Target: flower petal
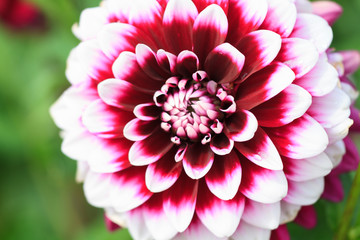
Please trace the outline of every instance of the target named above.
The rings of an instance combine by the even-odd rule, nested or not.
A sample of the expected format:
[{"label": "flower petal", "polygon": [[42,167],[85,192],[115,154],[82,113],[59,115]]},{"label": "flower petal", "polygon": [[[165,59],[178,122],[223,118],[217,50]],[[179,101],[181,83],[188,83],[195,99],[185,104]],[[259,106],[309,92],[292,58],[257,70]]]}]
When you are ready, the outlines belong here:
[{"label": "flower petal", "polygon": [[117,22],[115,23],[110,23],[105,25],[102,29],[98,36],[100,45],[102,50],[105,54],[107,56],[111,59],[116,59],[122,51],[129,51],[134,52],[135,48],[138,43],[142,43],[147,44],[154,47],[154,43],[138,28],[129,24]]},{"label": "flower petal", "polygon": [[63,153],[73,159],[80,161],[86,161],[89,165],[91,170],[98,172],[115,172],[126,168],[130,166],[130,164],[127,155],[129,149],[131,145],[131,142],[124,138],[118,139],[105,139],[97,137],[91,134],[86,131],[72,131],[65,135],[65,137],[61,147]]},{"label": "flower petal", "polygon": [[250,33],[240,40],[236,47],[245,57],[245,64],[242,70],[241,75],[242,80],[254,72],[255,72],[263,68],[272,62],[275,58],[279,52],[281,47],[281,36],[271,31],[265,30],[259,30]]},{"label": "flower petal", "polygon": [[139,104],[144,103],[152,102],[152,96],[149,94],[144,92],[141,88],[137,87],[126,81],[117,79],[108,79],[102,82],[98,86],[98,92],[100,97],[106,104],[126,110],[133,111],[134,107]]},{"label": "flower petal", "polygon": [[333,37],[332,29],[324,19],[320,17],[313,14],[301,13],[297,15],[296,22],[293,31],[290,36],[290,37],[294,38],[298,37],[299,38],[306,39],[312,42],[316,46],[317,50],[321,53],[325,52],[329,47],[332,41]]},{"label": "flower petal", "polygon": [[83,10],[80,16],[79,24],[74,26],[72,28],[74,35],[83,41],[91,39],[96,38],[96,37],[98,33],[105,24],[109,23],[108,14],[108,13],[104,7],[91,7],[93,8],[88,8]]},{"label": "flower petal", "polygon": [[280,156],[275,146],[267,134],[259,127],[254,136],[251,140],[244,142],[236,142],[235,147],[238,151],[248,159],[254,163],[264,168],[275,170],[282,170],[283,166]]},{"label": "flower petal", "polygon": [[309,114],[321,124],[324,128],[330,128],[334,126],[343,122],[350,116],[350,108],[351,101],[348,95],[344,91],[339,88],[335,88],[333,91],[326,95],[319,97],[313,97],[313,101],[308,111]]},{"label": "flower petal", "polygon": [[194,51],[198,57],[202,64],[211,50],[225,41],[226,36],[228,29],[228,23],[227,18],[224,12],[220,6],[214,4],[207,7],[201,12],[199,14],[195,20],[193,28],[193,42]]},{"label": "flower petal", "polygon": [[219,237],[229,237],[234,233],[237,228],[241,218],[242,212],[244,210],[245,200],[244,196],[240,193],[230,200],[225,201],[218,198],[212,194],[205,185],[200,185],[196,208],[196,213],[204,225],[214,234]]},{"label": "flower petal", "polygon": [[241,221],[237,229],[233,235],[232,238],[235,239],[243,239],[269,240],[270,238],[271,231],[270,230],[259,227],[249,224],[244,221]]},{"label": "flower petal", "polygon": [[210,147],[213,152],[218,155],[225,155],[229,154],[232,150],[234,145],[234,141],[230,139],[223,133],[215,135],[213,138],[212,138],[210,143]]},{"label": "flower petal", "polygon": [[282,157],[284,164],[284,171],[288,179],[295,181],[305,181],[325,176],[331,172],[333,165],[330,159],[325,153],[322,153],[317,156],[303,159],[294,159],[290,158]]},{"label": "flower petal", "polygon": [[188,227],[194,215],[197,196],[198,188],[198,181],[193,180],[188,177],[183,173],[176,182],[170,189],[163,193],[163,207],[166,214],[169,219],[178,232],[182,232]]},{"label": "flower petal", "polygon": [[163,156],[172,148],[174,144],[170,140],[169,134],[161,130],[159,130],[148,137],[140,141],[135,142],[131,147],[129,151],[129,160],[132,165],[139,166],[147,165],[154,162],[158,160]]},{"label": "flower petal", "polygon": [[330,1],[318,1],[316,2],[312,2],[312,12],[317,15],[318,15],[323,18],[331,25],[339,18],[343,11],[342,8],[338,3]]},{"label": "flower petal", "polygon": [[162,194],[154,194],[143,206],[142,210],[144,217],[146,226],[149,230],[151,234],[154,239],[171,239],[178,233],[169,220],[164,211],[163,207],[162,198]]},{"label": "flower petal", "polygon": [[192,50],[192,30],[194,21],[198,14],[196,7],[191,0],[170,0],[167,4],[164,14],[163,19],[164,36],[169,47],[171,52],[177,55],[179,53],[183,50]]},{"label": "flower petal", "polygon": [[275,229],[279,226],[280,222],[280,214],[281,210],[280,206],[280,202],[270,203],[266,204],[254,201],[247,199],[242,217],[242,220],[246,222],[255,226],[267,229]]},{"label": "flower petal", "polygon": [[276,59],[281,62],[283,62],[293,70],[297,79],[303,76],[307,73],[314,67],[318,60],[319,55],[315,46],[313,43],[307,40],[299,38],[287,38],[283,40],[281,49]]},{"label": "flower petal", "polygon": [[152,193],[146,188],[145,181],[145,168],[137,167],[130,167],[130,168],[111,174],[104,174],[88,173],[88,174],[85,180],[84,187],[85,194],[89,202],[95,206],[104,207],[112,206],[117,211],[121,212],[133,209],[139,206],[151,197]]},{"label": "flower petal", "polygon": [[247,169],[243,173],[242,179],[240,187],[240,191],[248,198],[255,201],[262,203],[274,203],[279,201],[285,197],[288,190],[288,186],[286,178],[284,172],[281,170],[271,170],[260,167],[245,159],[241,161],[242,169]]},{"label": "flower petal", "polygon": [[149,230],[146,225],[146,223],[143,212],[143,207],[139,207],[125,213],[125,217],[124,222],[126,222],[127,227],[130,234],[134,239],[141,240],[147,240],[152,238],[152,237]]},{"label": "flower petal", "polygon": [[254,113],[258,122],[260,126],[267,127],[277,127],[285,125],[300,117],[307,111],[310,106],[312,101],[312,97],[307,91],[300,87],[294,84],[291,84],[276,96],[252,109],[252,113]]},{"label": "flower petal", "polygon": [[114,61],[112,68],[115,78],[126,81],[132,84],[146,92],[153,93],[161,87],[163,83],[153,80],[150,76],[146,75],[139,65],[136,59],[136,55],[132,52],[125,51],[120,53],[119,57]]},{"label": "flower petal", "polygon": [[82,116],[82,121],[84,125],[90,132],[95,134],[100,137],[107,138],[114,138],[123,136],[123,130],[126,124],[133,118],[133,114],[122,110],[118,108],[113,107],[105,104],[100,98],[89,105],[85,110]]},{"label": "flower petal", "polygon": [[237,108],[250,109],[269,99],[273,97],[290,85],[295,78],[295,76],[292,70],[284,64],[279,62],[274,62],[261,70],[253,74],[241,84],[237,93],[236,102]]},{"label": "flower petal", "polygon": [[192,52],[187,50],[183,50],[178,56],[177,59],[177,63],[176,67],[177,71],[178,72],[184,76],[190,76],[198,70],[199,66],[199,60],[195,53]]},{"label": "flower petal", "polygon": [[233,81],[239,76],[243,66],[245,58],[243,54],[234,47],[228,43],[224,43],[219,45],[212,50],[206,58],[205,63],[205,69],[211,80],[213,80],[221,84],[228,83]]},{"label": "flower petal", "polygon": [[124,128],[124,136],[128,139],[132,141],[139,141],[143,140],[159,129],[160,123],[159,121],[144,121],[137,118],[134,119],[128,122]]},{"label": "flower petal", "polygon": [[231,29],[228,34],[226,41],[234,45],[243,37],[248,33],[257,29],[263,22],[267,13],[268,8],[268,4],[266,0],[229,0],[229,9],[227,14],[229,21],[229,29]]},{"label": "flower petal", "polygon": [[338,73],[334,66],[329,63],[324,53],[324,56],[321,56],[317,63],[310,71],[300,78],[297,78],[294,83],[302,87],[308,91],[313,96],[323,96],[331,91],[335,88],[339,81]]},{"label": "flower petal", "polygon": [[242,170],[241,166],[240,161],[237,154],[233,151],[228,154],[223,156],[216,156],[212,167],[209,172],[205,175],[205,179],[208,187],[213,194],[219,198],[223,200],[228,200],[233,198],[236,194],[240,185],[241,180],[242,176]]},{"label": "flower petal", "polygon": [[267,128],[266,131],[269,136],[276,146],[280,154],[287,157],[298,159],[306,158],[315,156],[319,154],[324,151],[327,146],[329,142],[328,137],[326,133],[319,123],[310,116],[306,114],[303,116],[284,126],[276,128]]},{"label": "flower petal", "polygon": [[286,197],[285,196],[284,201],[294,204],[303,205],[311,205],[315,203],[320,197],[324,189],[324,179],[325,178],[321,177],[320,178],[312,179],[313,180],[299,182],[293,181],[288,179],[289,188],[288,189],[288,193]]},{"label": "flower petal", "polygon": [[198,142],[188,146],[183,159],[183,166],[186,173],[189,177],[193,179],[197,179],[201,178],[208,172],[212,165],[214,160],[214,153],[212,152],[208,144],[204,145],[200,143],[202,142]]},{"label": "flower petal", "polygon": [[236,112],[226,119],[227,135],[230,139],[237,142],[241,142],[250,140],[254,135],[258,127],[257,119],[255,117],[250,111],[240,109],[236,111]]},{"label": "flower petal", "polygon": [[[148,189],[153,192],[161,192],[166,190],[172,186],[176,181],[179,177],[182,171],[182,164],[179,162],[175,162],[174,158],[175,152],[171,150],[160,159],[156,162],[151,164],[147,167],[145,178]],[[172,148],[175,150],[177,148]]]},{"label": "flower petal", "polygon": [[359,67],[360,65],[360,55],[359,51],[353,50],[349,50],[347,51],[340,51],[337,53],[341,54],[344,67],[344,73],[345,75],[354,73]]},{"label": "flower petal", "polygon": [[295,24],[297,13],[296,7],[293,1],[287,0],[286,1],[280,0],[268,0],[268,9],[266,17],[263,22],[260,28],[270,30],[279,34],[283,39],[289,36],[293,29]]}]

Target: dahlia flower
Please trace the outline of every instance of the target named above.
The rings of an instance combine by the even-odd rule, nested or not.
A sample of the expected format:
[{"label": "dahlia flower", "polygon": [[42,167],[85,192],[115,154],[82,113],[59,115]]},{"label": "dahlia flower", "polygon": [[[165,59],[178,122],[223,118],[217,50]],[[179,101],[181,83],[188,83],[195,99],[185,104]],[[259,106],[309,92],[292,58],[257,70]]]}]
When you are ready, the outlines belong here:
[{"label": "dahlia flower", "polygon": [[43,14],[36,6],[31,3],[25,1],[19,0],[0,0],[0,21],[5,25],[13,30],[36,29],[45,29],[45,19]]},{"label": "dahlia flower", "polygon": [[82,42],[70,53],[66,75],[71,85],[51,108],[51,113],[56,123],[62,130],[62,151],[68,156],[78,161],[78,180],[84,181],[85,195],[90,204],[105,209],[106,219],[123,227],[128,227],[133,239],[269,239],[272,229],[294,219],[301,206],[311,205],[319,199],[324,189],[324,178],[334,167],[332,160],[344,154],[339,147],[353,121],[349,118],[351,99],[340,86],[337,70],[328,60],[327,52],[332,40],[332,30],[326,20],[312,13],[301,13],[294,1],[282,0],[106,0],[98,7],[84,10],[73,31]]}]

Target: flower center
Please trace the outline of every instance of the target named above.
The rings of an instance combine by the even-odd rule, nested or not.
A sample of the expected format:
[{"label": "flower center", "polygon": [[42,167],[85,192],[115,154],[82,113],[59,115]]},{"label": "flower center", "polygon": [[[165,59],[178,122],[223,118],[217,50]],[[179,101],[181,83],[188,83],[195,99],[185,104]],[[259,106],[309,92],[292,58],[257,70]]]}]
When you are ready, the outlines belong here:
[{"label": "flower center", "polygon": [[172,77],[167,80],[160,90],[155,93],[154,100],[157,105],[162,107],[161,122],[162,129],[172,134],[171,140],[176,144],[180,144],[184,142],[196,142],[200,141],[204,144],[208,143],[214,134],[218,134],[222,132],[223,128],[223,120],[225,115],[224,107],[228,108],[228,98],[232,97],[227,95],[223,88],[214,81],[208,79],[205,72],[198,71],[192,75],[192,79],[182,79],[178,77]]}]

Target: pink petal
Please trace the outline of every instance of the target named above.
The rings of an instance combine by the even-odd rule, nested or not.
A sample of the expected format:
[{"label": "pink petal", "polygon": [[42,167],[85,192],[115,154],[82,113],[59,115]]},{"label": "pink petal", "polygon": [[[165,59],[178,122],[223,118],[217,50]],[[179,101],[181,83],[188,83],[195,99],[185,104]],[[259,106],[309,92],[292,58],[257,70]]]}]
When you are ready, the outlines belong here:
[{"label": "pink petal", "polygon": [[154,43],[138,28],[129,24],[121,23],[117,22],[115,23],[106,24],[99,33],[98,37],[100,45],[102,50],[105,54],[107,56],[111,59],[116,59],[122,51],[129,51],[134,52],[135,48],[138,43],[142,43],[147,44],[154,47]]},{"label": "pink petal", "polygon": [[127,155],[129,149],[131,145],[131,142],[124,138],[118,139],[103,139],[95,136],[91,134],[86,131],[81,132],[77,131],[72,131],[65,135],[64,140],[62,144],[62,152],[71,158],[75,159],[79,161],[86,161],[89,165],[91,170],[98,172],[115,172],[126,168],[130,166],[130,164]]},{"label": "pink petal", "polygon": [[342,140],[345,144],[346,149],[345,156],[344,154],[340,163],[332,172],[338,174],[347,173],[345,172],[353,171],[357,169],[360,161],[360,157],[359,152],[355,143],[351,138],[352,137],[348,136]]},{"label": "pink petal", "polygon": [[214,4],[219,5],[223,10],[226,15],[228,11],[229,1],[230,0],[193,0],[193,1],[197,8],[199,12],[200,12],[206,8],[208,6]]},{"label": "pink petal", "polygon": [[232,238],[235,239],[248,239],[265,240],[269,240],[271,232],[270,230],[262,228],[249,224],[244,221],[241,221],[237,229],[233,235]]},{"label": "pink petal", "polygon": [[311,71],[310,71],[300,78],[297,78],[294,83],[302,87],[308,91],[313,96],[323,96],[331,91],[335,88],[339,81],[338,73],[334,66],[329,63],[326,56],[325,57],[325,53],[318,61]]},{"label": "pink petal", "polygon": [[104,4],[112,15],[116,16],[119,22],[124,22],[134,26],[141,30],[155,42],[157,48],[164,48],[166,45],[164,41],[165,40],[160,37],[164,34],[162,30],[162,21],[163,9],[160,4],[160,1],[156,0],[149,0],[145,1],[141,0],[134,0],[130,1],[126,0],[107,0]]},{"label": "pink petal", "polygon": [[234,141],[230,139],[223,133],[215,135],[213,138],[212,138],[210,143],[210,147],[213,152],[218,155],[225,155],[229,154],[232,150],[234,145]]},{"label": "pink petal", "polygon": [[313,97],[313,102],[308,111],[308,113],[324,127],[326,128],[330,128],[342,122],[347,119],[350,115],[350,106],[351,102],[349,97],[344,91],[339,88],[335,88],[332,92],[324,96],[318,97]]},{"label": "pink petal", "polygon": [[151,197],[152,193],[147,190],[145,183],[145,168],[137,167],[130,167],[130,168],[111,174],[101,174],[89,173],[85,180],[84,188],[85,194],[89,202],[95,206],[104,207],[112,206],[118,212],[128,211],[139,206]]},{"label": "pink petal", "polygon": [[350,50],[346,51],[342,51],[336,52],[342,55],[342,62],[344,66],[344,73],[345,75],[354,73],[360,66],[360,55],[359,51],[353,50]]},{"label": "pink petal", "polygon": [[301,205],[311,205],[315,203],[320,197],[324,189],[324,179],[325,178],[321,177],[312,180],[299,182],[293,181],[288,179],[288,193],[286,197],[285,196],[284,201],[294,204]]},{"label": "pink petal", "polygon": [[223,200],[228,200],[233,198],[236,194],[240,185],[241,180],[242,176],[242,170],[241,166],[240,161],[237,154],[233,151],[228,154],[223,156],[216,156],[212,167],[209,172],[205,175],[205,179],[208,187],[213,194],[219,198]]},{"label": "pink petal", "polygon": [[303,227],[310,229],[315,227],[317,223],[317,215],[315,209],[313,205],[309,205],[311,206],[303,206],[299,212],[298,216],[296,217],[295,222]]},{"label": "pink petal", "polygon": [[283,166],[280,156],[275,146],[271,140],[265,132],[259,127],[254,136],[251,140],[244,142],[239,142],[235,143],[235,148],[243,155],[248,159],[254,163],[264,168],[275,170],[282,170]]},{"label": "pink petal", "polygon": [[161,130],[158,130],[148,137],[140,141],[135,142],[131,147],[129,151],[129,160],[132,165],[138,166],[147,165],[154,162],[158,160],[163,156],[173,147],[173,143],[170,140],[169,134]]},{"label": "pink petal", "polygon": [[106,227],[108,231],[113,232],[119,229],[122,229],[120,228],[122,227],[117,224],[113,222],[105,215],[104,214],[104,219]]},{"label": "pink petal", "polygon": [[281,37],[277,34],[271,31],[265,30],[259,30],[250,33],[240,40],[236,46],[239,51],[245,56],[245,64],[242,70],[241,74],[241,78],[245,78],[251,74],[263,68],[272,62],[275,58],[280,50],[281,46]]},{"label": "pink petal", "polygon": [[162,198],[162,194],[154,194],[144,205],[142,210],[144,217],[146,226],[149,230],[151,234],[154,239],[171,239],[178,233],[169,220],[164,211],[163,207]]},{"label": "pink petal", "polygon": [[161,81],[163,81],[170,77],[170,74],[163,69],[161,67],[158,62],[156,54],[153,52],[149,46],[142,44],[138,44],[135,49],[136,59],[138,63],[141,68],[147,75],[153,79]]},{"label": "pink petal", "polygon": [[126,110],[133,111],[134,107],[139,104],[144,103],[153,102],[150,94],[144,92],[141,88],[137,87],[126,81],[117,79],[108,79],[102,82],[98,86],[98,90],[100,98],[107,104],[116,107]]},{"label": "pink petal", "polygon": [[333,165],[330,159],[324,152],[314,157],[302,159],[294,159],[290,158],[282,157],[284,164],[284,171],[288,179],[295,181],[305,181],[310,180],[316,178],[323,177],[330,173],[333,167]]},{"label": "pink petal", "polygon": [[290,240],[290,235],[287,229],[287,225],[286,224],[282,224],[284,225],[281,225],[276,229],[271,232],[271,235],[270,240]]},{"label": "pink petal", "polygon": [[166,190],[172,186],[176,181],[179,177],[182,171],[182,166],[180,162],[175,162],[174,157],[175,153],[176,153],[176,148],[173,148],[175,151],[170,150],[160,159],[156,162],[151,164],[147,167],[145,178],[148,189],[153,192],[161,192]]},{"label": "pink petal", "polygon": [[311,117],[307,114],[303,115],[303,116],[284,126],[276,128],[269,128],[265,130],[271,139],[275,144],[280,154],[287,157],[298,159],[306,158],[315,156],[319,154],[324,151],[327,146],[329,142],[328,137],[326,133],[320,124]]},{"label": "pink petal", "polygon": [[297,13],[296,6],[292,1],[274,0],[269,0],[268,3],[269,4],[267,14],[260,28],[270,30],[279,34],[283,39],[289,36],[293,29],[295,24]]},{"label": "pink petal", "polygon": [[197,201],[196,209],[196,213],[202,222],[212,233],[218,237],[229,237],[234,233],[237,228],[241,218],[242,212],[244,210],[245,200],[244,196],[240,193],[230,200],[225,201],[214,196],[207,188],[204,183],[199,189],[199,193]]},{"label": "pink petal", "polygon": [[209,76],[210,79],[222,84],[231,82],[235,80],[239,76],[244,64],[245,59],[244,55],[240,52],[234,47],[228,43],[223,43],[212,50],[206,58],[205,63],[205,70]]},{"label": "pink petal", "polygon": [[253,74],[244,82],[240,86],[236,96],[236,100],[237,108],[250,109],[268,100],[273,97],[279,93],[292,83],[295,78],[294,74],[289,67],[282,63],[274,62],[261,70]]},{"label": "pink petal", "polygon": [[338,4],[334,2],[330,1],[319,1],[315,2],[312,2],[312,10],[314,14],[318,15],[323,18],[331,25],[339,18],[342,13],[343,12],[342,7]]},{"label": "pink petal", "polygon": [[130,113],[122,110],[108,105],[104,103],[100,98],[89,105],[85,110],[82,116],[82,121],[84,125],[90,132],[95,134],[100,137],[107,138],[114,138],[123,136],[123,130],[125,126],[134,116]]},{"label": "pink petal", "polygon": [[262,203],[254,201],[247,199],[242,217],[242,220],[248,223],[256,226],[259,227],[267,229],[275,229],[279,226],[280,222],[280,213],[281,211],[280,202],[278,202],[267,204]]},{"label": "pink petal", "polygon": [[228,34],[226,41],[234,45],[243,37],[248,33],[258,29],[258,28],[263,22],[267,13],[268,5],[266,0],[229,0],[229,11],[227,15],[229,20],[229,29],[231,29]]},{"label": "pink petal", "polygon": [[199,60],[195,53],[192,52],[187,50],[183,50],[178,56],[177,59],[177,63],[176,68],[178,73],[179,73],[183,76],[190,76],[198,70],[199,66]]},{"label": "pink petal", "polygon": [[76,27],[76,25],[72,28],[74,35],[83,41],[85,40],[89,40],[95,38],[96,38],[98,33],[105,24],[109,23],[108,17],[108,13],[104,7],[91,7],[93,8],[88,8],[83,10],[81,13],[79,23]]},{"label": "pink petal", "polygon": [[173,240],[196,239],[217,240],[225,240],[228,238],[219,238],[207,229],[197,216],[195,214],[189,226],[184,232],[180,233],[173,238]]},{"label": "pink petal", "polygon": [[172,53],[177,54],[184,50],[192,50],[192,30],[194,21],[198,14],[196,7],[191,0],[170,0],[167,4],[164,14],[163,19],[163,25],[166,41]]},{"label": "pink petal", "polygon": [[131,236],[135,239],[144,240],[153,238],[151,235],[149,230],[146,225],[146,220],[144,217],[143,211],[144,211],[142,206],[141,206],[129,211],[124,213],[125,217],[124,221],[126,222],[128,230]]},{"label": "pink petal", "polygon": [[139,141],[143,140],[159,129],[160,123],[159,121],[144,121],[137,118],[134,119],[128,122],[124,128],[124,136],[128,139],[132,141]]},{"label": "pink petal", "polygon": [[163,208],[166,214],[170,221],[177,231],[182,232],[188,227],[194,215],[197,196],[198,188],[198,181],[193,180],[188,177],[183,173],[176,182],[170,189],[163,193]]},{"label": "pink petal", "polygon": [[291,84],[276,96],[252,109],[252,113],[255,114],[257,120],[260,126],[267,127],[277,127],[285,125],[302,116],[307,110],[310,106],[312,101],[311,95],[305,90],[297,85]]},{"label": "pink petal", "polygon": [[226,119],[227,135],[230,139],[237,142],[241,142],[250,140],[254,135],[258,127],[257,119],[255,117],[250,111],[240,109],[236,111],[236,112]]},{"label": "pink petal", "polygon": [[288,190],[288,186],[286,178],[284,172],[281,170],[271,170],[260,167],[244,159],[241,163],[243,169],[247,169],[243,173],[242,179],[240,187],[240,191],[248,198],[255,201],[262,203],[274,203],[279,201],[285,197]]},{"label": "pink petal", "polygon": [[344,189],[341,181],[339,177],[339,175],[330,173],[325,179],[325,185],[323,193],[321,197],[327,200],[334,202],[339,202],[343,200],[344,198]]},{"label": "pink petal", "polygon": [[332,29],[324,19],[320,17],[313,14],[301,13],[297,15],[296,22],[293,31],[290,36],[290,37],[294,38],[298,37],[299,38],[306,39],[312,42],[316,46],[317,50],[321,53],[325,52],[329,47],[332,41],[333,37]]},{"label": "pink petal", "polygon": [[203,177],[210,169],[213,163],[214,159],[214,154],[211,150],[208,144],[204,145],[199,142],[198,143],[194,143],[188,146],[183,159],[183,166],[186,173],[190,178],[194,179],[198,179]]},{"label": "pink petal", "polygon": [[297,79],[303,76],[307,73],[314,67],[318,60],[319,55],[315,46],[313,43],[307,40],[298,38],[288,38],[283,40],[281,49],[276,59],[281,62],[283,62],[293,70]]},{"label": "pink petal", "polygon": [[[99,82],[108,78],[112,78],[111,66],[112,62],[103,52],[100,48],[98,41],[96,39],[82,42],[73,50],[69,60],[69,69],[67,69],[67,76],[72,83],[77,83],[93,79]],[[70,63],[75,65],[71,67]]]},{"label": "pink petal", "polygon": [[163,83],[154,80],[144,73],[144,72],[139,65],[136,59],[136,55],[131,52],[125,51],[120,53],[119,57],[114,61],[112,68],[115,78],[126,81],[132,84],[146,92],[153,93],[157,90],[159,90]]},{"label": "pink petal", "polygon": [[225,41],[226,36],[228,29],[228,23],[227,18],[223,10],[217,5],[210,5],[201,12],[199,14],[195,20],[193,28],[193,42],[194,51],[198,57],[202,64],[211,50]]},{"label": "pink petal", "polygon": [[85,108],[95,100],[99,98],[97,93],[96,86],[89,87],[86,82],[80,84],[74,85],[68,88],[55,103],[51,106],[50,110],[50,114],[57,126],[62,129],[66,130],[82,128],[81,115]]},{"label": "pink petal", "polygon": [[153,120],[158,119],[160,115],[162,110],[153,103],[146,103],[144,104],[140,104],[135,107],[133,112],[136,117],[140,119],[145,121],[149,121]]}]

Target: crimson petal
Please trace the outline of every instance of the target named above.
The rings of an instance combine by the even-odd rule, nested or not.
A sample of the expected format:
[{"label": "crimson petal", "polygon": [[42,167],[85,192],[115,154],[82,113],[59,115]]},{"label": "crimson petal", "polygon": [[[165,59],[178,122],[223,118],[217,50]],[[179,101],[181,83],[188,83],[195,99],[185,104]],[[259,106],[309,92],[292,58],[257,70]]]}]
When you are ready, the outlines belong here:
[{"label": "crimson petal", "polygon": [[127,123],[124,128],[124,136],[128,139],[132,141],[140,141],[146,138],[156,131],[159,130],[160,122],[158,121],[144,121],[137,118],[135,118]]},{"label": "crimson petal", "polygon": [[240,192],[230,200],[225,201],[218,198],[209,191],[205,184],[201,184],[199,188],[198,197],[196,207],[196,213],[199,218],[206,227],[214,234],[218,237],[230,237],[234,233],[237,228],[240,221],[245,204],[245,198]]},{"label": "crimson petal", "polygon": [[212,167],[208,173],[205,177],[206,182],[208,187],[213,194],[219,198],[223,200],[228,200],[233,198],[236,194],[240,185],[241,180],[242,176],[242,170],[241,166],[240,161],[236,153],[233,151],[228,154],[223,156],[216,156]]},{"label": "crimson petal", "polygon": [[161,130],[159,130],[148,137],[140,141],[135,142],[131,147],[129,151],[129,160],[132,165],[138,166],[147,165],[154,162],[158,160],[163,156],[171,149],[174,144],[170,140],[169,134]]},{"label": "crimson petal", "polygon": [[188,146],[188,147],[183,158],[183,166],[186,173],[189,177],[193,179],[197,179],[201,178],[208,172],[212,165],[214,160],[214,154],[211,150],[208,144],[204,145],[200,142],[196,143],[194,143]]},{"label": "crimson petal", "polygon": [[189,226],[193,217],[195,210],[196,203],[198,190],[198,181],[193,180],[191,179],[183,173],[176,182],[170,189],[163,193],[163,208],[167,216],[177,231],[182,232]]}]

